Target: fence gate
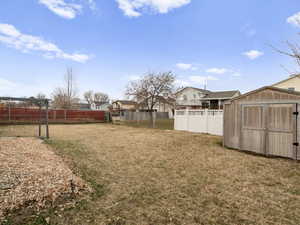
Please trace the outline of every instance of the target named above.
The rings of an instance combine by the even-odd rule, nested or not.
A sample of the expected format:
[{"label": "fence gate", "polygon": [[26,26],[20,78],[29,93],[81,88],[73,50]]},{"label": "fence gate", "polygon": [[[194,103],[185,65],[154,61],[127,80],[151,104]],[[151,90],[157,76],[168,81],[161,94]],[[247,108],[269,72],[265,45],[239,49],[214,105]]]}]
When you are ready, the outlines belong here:
[{"label": "fence gate", "polygon": [[288,104],[278,104],[268,104],[246,105],[242,105],[242,111],[241,115],[242,117],[241,134],[240,139],[241,149],[258,153],[268,155],[279,156],[291,158],[297,158],[298,144],[297,133],[298,103]]}]

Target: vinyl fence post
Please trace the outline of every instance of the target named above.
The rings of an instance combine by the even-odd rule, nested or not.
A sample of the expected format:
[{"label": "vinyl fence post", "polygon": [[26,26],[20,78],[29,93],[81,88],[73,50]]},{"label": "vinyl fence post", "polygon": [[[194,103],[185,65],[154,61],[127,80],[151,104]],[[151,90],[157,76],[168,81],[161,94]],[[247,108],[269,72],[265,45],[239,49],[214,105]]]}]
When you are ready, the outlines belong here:
[{"label": "vinyl fence post", "polygon": [[186,130],[189,131],[189,110],[187,107],[185,111],[186,123]]},{"label": "vinyl fence post", "polygon": [[209,133],[208,126],[208,109],[205,109],[205,114],[206,128],[206,133]]}]

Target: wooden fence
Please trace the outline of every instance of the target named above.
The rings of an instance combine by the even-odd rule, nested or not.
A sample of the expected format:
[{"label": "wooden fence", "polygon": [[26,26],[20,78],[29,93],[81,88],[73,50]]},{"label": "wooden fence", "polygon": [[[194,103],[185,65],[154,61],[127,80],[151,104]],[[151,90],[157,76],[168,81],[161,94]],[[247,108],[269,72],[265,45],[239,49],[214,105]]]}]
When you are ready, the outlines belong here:
[{"label": "wooden fence", "polygon": [[177,130],[183,130],[193,132],[205,133],[222,136],[223,134],[223,110],[211,110],[205,109],[207,110],[176,110],[175,113],[174,129]]},{"label": "wooden fence", "polygon": [[[119,112],[114,112],[112,113],[112,117],[113,121],[145,121],[150,120],[150,113],[148,112],[144,112],[126,111],[121,111]],[[167,112],[153,112],[152,115],[154,120],[159,119],[169,119],[169,113]]]},{"label": "wooden fence", "polygon": [[[53,123],[68,122],[66,123],[79,122],[101,122],[105,121],[105,111],[77,110],[65,110],[49,109],[48,114],[49,122]],[[30,122],[34,123],[42,119],[42,120],[46,118],[46,110],[41,110],[33,108],[20,108],[0,107],[0,123],[20,123],[25,122],[23,123]]]}]

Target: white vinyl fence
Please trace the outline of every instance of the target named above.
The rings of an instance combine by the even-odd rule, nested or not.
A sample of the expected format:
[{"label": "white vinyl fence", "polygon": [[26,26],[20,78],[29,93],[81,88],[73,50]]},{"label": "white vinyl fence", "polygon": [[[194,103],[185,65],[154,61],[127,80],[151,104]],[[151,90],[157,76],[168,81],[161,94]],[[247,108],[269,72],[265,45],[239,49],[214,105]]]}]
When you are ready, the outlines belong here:
[{"label": "white vinyl fence", "polygon": [[223,110],[211,110],[205,109],[207,110],[176,110],[175,113],[175,117],[174,126],[175,130],[181,130],[193,132],[206,133],[216,135],[223,136]]}]

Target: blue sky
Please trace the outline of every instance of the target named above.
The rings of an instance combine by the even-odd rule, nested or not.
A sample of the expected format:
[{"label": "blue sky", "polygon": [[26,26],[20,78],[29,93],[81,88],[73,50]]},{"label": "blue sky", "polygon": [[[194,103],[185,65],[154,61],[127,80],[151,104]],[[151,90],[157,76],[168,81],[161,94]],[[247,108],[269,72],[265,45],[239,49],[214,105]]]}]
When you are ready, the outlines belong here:
[{"label": "blue sky", "polygon": [[136,79],[148,71],[158,72],[172,70],[177,77],[177,84],[202,88],[206,81],[210,90],[240,90],[244,92],[274,83],[287,77],[288,73],[281,66],[293,71],[298,68],[291,59],[274,51],[270,45],[283,49],[287,48],[283,41],[300,41],[299,28],[295,22],[300,16],[300,0],[229,0],[225,1],[201,0],[22,0],[2,0],[0,10],[0,96],[33,96],[40,92],[50,95],[54,88],[61,85],[66,68],[72,67],[76,75],[78,90],[82,93],[90,89],[107,93],[113,98],[123,98],[124,88],[129,81]]}]

